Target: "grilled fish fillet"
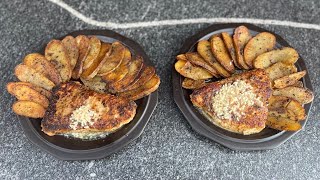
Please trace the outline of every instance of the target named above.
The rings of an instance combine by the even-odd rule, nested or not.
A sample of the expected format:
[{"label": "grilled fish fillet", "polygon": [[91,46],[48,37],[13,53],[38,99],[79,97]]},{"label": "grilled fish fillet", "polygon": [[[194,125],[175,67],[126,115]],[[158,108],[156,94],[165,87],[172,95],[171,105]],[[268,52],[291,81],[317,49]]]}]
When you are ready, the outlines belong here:
[{"label": "grilled fish fillet", "polygon": [[59,134],[69,134],[76,133],[90,134],[106,132],[106,133],[115,131],[131,121],[135,116],[137,105],[132,101],[109,94],[102,94],[88,89],[84,86],[77,82],[67,82],[69,83],[64,83],[53,89],[53,95],[50,101],[49,106],[41,123],[42,131],[48,135],[51,136]]},{"label": "grilled fish fillet", "polygon": [[272,90],[270,85],[270,81],[264,70],[260,69],[250,71],[219,81],[210,83],[204,87],[196,90],[190,95],[193,105],[199,109],[201,113],[205,115],[212,123],[226,130],[236,133],[247,135],[259,132],[264,129],[267,118],[268,111],[267,104],[267,99],[271,96]]}]

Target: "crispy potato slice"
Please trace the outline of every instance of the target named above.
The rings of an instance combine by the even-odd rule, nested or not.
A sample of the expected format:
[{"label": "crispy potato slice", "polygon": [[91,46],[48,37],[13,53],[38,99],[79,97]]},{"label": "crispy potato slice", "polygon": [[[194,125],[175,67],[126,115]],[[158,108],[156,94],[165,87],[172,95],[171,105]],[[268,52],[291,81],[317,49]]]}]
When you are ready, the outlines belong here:
[{"label": "crispy potato slice", "polygon": [[13,104],[12,108],[15,113],[19,115],[28,117],[33,118],[40,118],[44,117],[46,109],[45,111],[45,108],[43,106],[37,103],[30,101],[18,101]]},{"label": "crispy potato slice", "polygon": [[44,56],[38,53],[31,53],[33,54],[29,54],[24,58],[23,63],[24,64],[34,69],[45,76],[50,80],[57,85],[60,84],[61,80],[61,78],[59,72],[55,69],[54,65],[49,62]]},{"label": "crispy potato slice", "polygon": [[80,78],[84,85],[88,87],[90,89],[101,93],[105,93],[108,92],[107,88],[107,84],[102,80],[100,76],[95,76],[95,77],[89,80],[84,79],[80,77]]},{"label": "crispy potato slice", "polygon": [[156,75],[154,75],[151,79],[142,86],[139,87],[139,88],[128,91],[122,92],[117,94],[121,97],[125,97],[131,100],[137,100],[149,95],[150,94],[158,89],[160,82],[160,78]]},{"label": "crispy potato slice", "polygon": [[129,49],[125,48],[124,57],[119,67],[110,73],[104,76],[101,76],[104,82],[105,81],[107,83],[113,83],[118,81],[124,78],[129,71],[129,66],[131,62],[131,53]]},{"label": "crispy potato slice", "polygon": [[214,76],[210,73],[205,69],[204,68],[193,65],[190,62],[186,61],[180,61],[182,60],[175,62],[175,68],[177,72],[183,76],[194,80],[207,79],[211,78]]},{"label": "crispy potato slice", "polygon": [[237,64],[243,68],[241,69],[249,69],[249,66],[245,63],[243,55],[244,52],[243,51],[245,46],[252,37],[250,33],[250,32],[247,27],[243,26],[240,26],[236,28],[233,36],[234,46],[235,46],[236,58]]},{"label": "crispy potato slice", "polygon": [[221,35],[225,45],[228,51],[234,65],[240,69],[241,69],[241,66],[237,63],[236,58],[236,54],[234,45],[233,40],[230,34],[226,32],[222,32]]},{"label": "crispy potato slice", "polygon": [[114,93],[117,92],[123,92],[125,89],[127,87],[138,77],[141,70],[142,70],[143,64],[143,60],[141,56],[138,56],[134,58],[130,64],[129,69],[129,71],[125,77],[119,81],[112,83],[111,83],[108,85],[109,91]]},{"label": "crispy potato slice", "polygon": [[75,79],[79,79],[83,71],[83,67],[84,61],[88,55],[90,51],[91,47],[90,45],[90,41],[88,37],[84,35],[80,35],[75,38],[76,40],[77,46],[79,50],[79,56],[76,64],[75,67],[72,72],[72,78]]},{"label": "crispy potato slice", "polygon": [[186,59],[192,63],[192,64],[197,65],[204,68],[205,69],[209,72],[215,77],[219,77],[218,72],[211,66],[196,52],[189,52],[184,55],[188,58]]},{"label": "crispy potato slice", "polygon": [[23,85],[10,82],[10,83],[7,84],[7,90],[11,95],[15,96],[18,100],[31,101],[40,104],[46,108],[48,107],[49,103],[48,99],[37,91],[28,86]]},{"label": "crispy potato slice", "polygon": [[180,54],[176,56],[176,59],[179,60],[188,61],[188,60],[185,54]]},{"label": "crispy potato slice", "polygon": [[266,73],[267,73],[269,77],[272,82],[276,79],[278,79],[285,76],[290,74],[295,73],[297,72],[297,68],[292,64],[286,64],[279,62],[271,66],[266,69]]},{"label": "crispy potato slice", "polygon": [[70,36],[67,36],[61,41],[66,51],[70,61],[71,71],[75,68],[77,61],[79,57],[79,51],[76,40],[74,37]]},{"label": "crispy potato slice", "polygon": [[72,71],[70,64],[70,61],[65,49],[60,40],[51,40],[47,45],[45,49],[45,55],[46,59],[50,61],[58,71],[60,75],[62,82],[66,82],[70,80]]},{"label": "crispy potato slice", "polygon": [[290,86],[280,89],[276,89],[273,91],[273,95],[276,95],[285,96],[293,99],[296,100],[302,104],[306,104],[311,102],[313,100],[314,96],[312,92],[308,89],[306,88],[302,88]]},{"label": "crispy potato slice", "polygon": [[251,39],[248,42],[244,49],[244,59],[247,65],[251,68],[253,67],[253,60],[258,56],[273,49],[276,43],[276,38],[273,34],[266,32],[261,32]]},{"label": "crispy potato slice", "polygon": [[95,36],[93,36],[89,38],[90,48],[90,49],[87,56],[86,57],[83,64],[83,69],[86,69],[90,67],[94,60],[98,57],[101,47],[101,41]]},{"label": "crispy potato slice", "polygon": [[125,46],[123,45],[119,42],[114,42],[113,44],[112,42],[112,47],[110,56],[106,56],[105,58],[106,58],[105,62],[102,66],[98,73],[98,75],[103,76],[113,71],[117,68],[118,68],[122,61],[124,57],[125,50]]},{"label": "crispy potato slice", "polygon": [[204,87],[206,85],[205,80],[194,80],[189,78],[185,78],[182,83],[182,87],[186,89],[198,89]]},{"label": "crispy potato slice", "polygon": [[306,116],[304,106],[303,108],[302,104],[295,100],[294,100],[291,98],[283,96],[271,96],[269,99],[269,103],[268,107],[269,113],[270,116],[281,117],[286,118],[297,121],[304,120]]},{"label": "crispy potato slice", "polygon": [[301,129],[301,127],[300,123],[296,122],[296,121],[281,117],[268,116],[266,123],[267,126],[273,129],[289,131],[297,131]]},{"label": "crispy potato slice", "polygon": [[299,55],[296,50],[290,47],[283,47],[285,48],[273,50],[262,54],[256,57],[254,61],[253,60],[253,65],[255,68],[259,68],[264,69],[271,66],[271,65],[276,63],[278,62],[282,62],[286,64],[293,64],[299,59]]},{"label": "crispy potato slice", "polygon": [[50,99],[51,95],[52,95],[51,92],[45,89],[30,83],[26,82],[9,82],[7,85],[7,87],[12,89],[13,88],[15,87],[13,86],[26,86],[31,88],[35,90],[49,99]]},{"label": "crispy potato slice", "polygon": [[304,86],[302,81],[297,81],[296,83],[291,86],[303,88]]},{"label": "crispy potato slice", "polygon": [[210,42],[211,46],[211,49],[214,56],[221,65],[229,72],[233,73],[235,70],[235,68],[232,62],[232,60],[226,47],[221,37],[220,36],[216,36],[212,38],[211,38]]},{"label": "crispy potato slice", "polygon": [[47,90],[51,90],[55,85],[55,84],[42,74],[38,72],[34,69],[26,65],[20,64],[15,67],[15,75],[20,81],[24,82],[28,82],[40,87],[41,87]]},{"label": "crispy potato slice", "polygon": [[305,110],[302,104],[295,100],[291,100],[287,106],[286,107],[287,110],[289,115],[299,121],[302,120],[303,120],[307,117],[306,116]]},{"label": "crispy potato slice", "polygon": [[147,83],[155,74],[156,72],[154,67],[150,66],[146,66],[142,71],[143,72],[141,72],[139,77],[137,77],[137,80],[133,82],[124,90],[128,91],[139,88],[140,87]]},{"label": "crispy potato slice", "polygon": [[275,110],[281,108],[283,108],[287,106],[291,100],[291,98],[285,96],[281,96],[273,95],[268,99],[268,109],[271,110]]},{"label": "crispy potato slice", "polygon": [[111,51],[111,44],[106,43],[102,43],[100,51],[98,56],[93,62],[90,66],[89,68],[85,69],[81,75],[82,78],[85,79],[91,79],[96,76],[98,72],[104,63],[106,59],[105,57],[110,55]]},{"label": "crispy potato slice", "polygon": [[306,70],[303,71],[287,75],[275,80],[274,81],[274,87],[277,88],[282,88],[287,87],[293,85],[297,82],[303,77],[305,76],[306,72]]}]

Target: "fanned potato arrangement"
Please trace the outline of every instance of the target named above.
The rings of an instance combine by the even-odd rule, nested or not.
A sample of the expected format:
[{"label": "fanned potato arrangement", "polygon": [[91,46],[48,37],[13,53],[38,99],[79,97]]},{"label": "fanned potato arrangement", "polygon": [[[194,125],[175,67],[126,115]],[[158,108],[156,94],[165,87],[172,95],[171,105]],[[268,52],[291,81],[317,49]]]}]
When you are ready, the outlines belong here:
[{"label": "fanned potato arrangement", "polygon": [[51,40],[46,46],[44,55],[37,53],[33,53],[26,56],[21,64],[17,65],[14,71],[15,76],[22,82],[11,82],[7,84],[7,91],[19,100],[13,104],[13,111],[17,114],[33,118],[42,118],[44,115],[49,104],[49,100],[51,97],[51,90],[62,82],[75,81],[79,80],[90,89],[102,93],[109,93],[128,98],[130,100],[137,100],[146,96],[157,90],[160,83],[160,79],[156,73],[155,68],[145,64],[142,57],[137,55],[135,57],[126,46],[119,42],[107,43],[100,41],[100,39],[94,36],[79,35],[78,37],[67,36],[62,40]]},{"label": "fanned potato arrangement", "polygon": [[231,76],[236,73],[236,68],[244,71],[252,69],[264,69],[268,74],[273,90],[273,94],[269,100],[267,125],[271,128],[279,130],[296,131],[302,128],[299,122],[307,117],[303,105],[312,102],[314,95],[309,89],[303,87],[303,82],[299,80],[306,75],[306,70],[298,72],[295,63],[299,58],[297,51],[290,47],[284,47],[280,49],[275,49],[276,41],[276,37],[272,34],[268,32],[261,32],[253,37],[247,27],[243,26],[239,26],[234,31],[233,35],[226,32],[214,35],[207,40],[200,40],[197,45],[196,52],[189,52],[185,54],[180,54],[176,56],[177,61],[175,64],[175,68],[178,73],[185,77],[182,83],[183,88],[192,90],[204,87],[209,82],[213,81],[213,78],[226,78]]}]

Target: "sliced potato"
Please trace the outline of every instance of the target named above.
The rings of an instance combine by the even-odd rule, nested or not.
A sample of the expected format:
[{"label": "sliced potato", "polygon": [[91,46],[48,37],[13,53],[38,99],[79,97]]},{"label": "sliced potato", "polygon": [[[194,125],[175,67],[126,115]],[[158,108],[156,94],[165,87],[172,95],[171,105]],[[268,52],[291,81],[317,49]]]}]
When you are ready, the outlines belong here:
[{"label": "sliced potato", "polygon": [[206,85],[205,80],[194,80],[189,78],[185,78],[182,83],[182,87],[186,89],[198,89],[204,87]]},{"label": "sliced potato", "polygon": [[196,66],[191,64],[190,62],[186,61],[185,61],[180,60],[175,63],[175,68],[177,72],[183,76],[194,80],[207,79],[211,78],[214,76],[210,73],[205,69],[201,67]]},{"label": "sliced potato", "polygon": [[102,43],[100,51],[98,56],[92,63],[89,68],[85,69],[81,75],[82,79],[91,79],[96,76],[98,72],[104,63],[106,59],[105,57],[110,55],[111,51],[111,44],[106,43]]},{"label": "sliced potato", "polygon": [[119,42],[115,42],[113,43],[112,44],[111,52],[110,56],[106,56],[105,58],[106,58],[105,62],[102,66],[98,73],[98,75],[103,76],[113,71],[117,68],[118,68],[122,61],[124,57],[125,50],[125,46],[123,45]]},{"label": "sliced potato", "polygon": [[95,77],[89,80],[84,79],[80,77],[80,78],[84,85],[88,87],[90,89],[101,93],[105,93],[108,92],[107,89],[107,84],[100,78],[102,77],[96,76]]},{"label": "sliced potato", "polygon": [[34,69],[26,65],[20,64],[15,67],[15,75],[20,81],[25,82],[31,83],[35,85],[43,88],[47,90],[51,90],[55,85],[55,84],[42,74],[38,72]]},{"label": "sliced potato", "polygon": [[296,121],[281,117],[268,116],[266,123],[266,125],[273,129],[289,131],[297,131],[301,129],[301,127],[300,123],[296,122]]},{"label": "sliced potato", "polygon": [[117,94],[121,97],[125,97],[131,100],[137,100],[146,96],[147,96],[158,89],[160,82],[160,78],[156,75],[154,75],[151,79],[142,86],[139,87],[139,88],[128,91],[123,92]]},{"label": "sliced potato", "polygon": [[243,51],[245,46],[252,37],[250,33],[250,32],[247,27],[244,26],[240,26],[236,28],[233,36],[234,46],[235,46],[236,58],[237,64],[243,68],[241,69],[249,69],[249,66],[245,63],[243,55]]},{"label": "sliced potato", "polygon": [[304,120],[306,116],[304,107],[303,107],[301,103],[288,97],[282,96],[271,96],[270,100],[269,98],[269,103],[268,110],[269,110],[268,114],[271,116],[287,118],[292,120],[297,121]]},{"label": "sliced potato", "polygon": [[[198,42],[197,49],[198,52],[206,62],[216,70],[221,76],[226,77],[230,77],[231,75],[216,59],[213,54],[211,50],[211,46],[209,41],[205,40],[202,40]],[[184,60],[184,59],[178,59],[178,57],[177,56],[177,60]]]},{"label": "sliced potato", "polygon": [[67,55],[66,50],[62,44],[61,41],[57,40],[51,40],[47,45],[45,49],[45,55],[46,59],[50,61],[58,71],[60,75],[62,82],[66,82],[70,80],[72,71],[70,64],[69,56]]},{"label": "sliced potato", "polygon": [[108,85],[109,91],[114,93],[117,92],[123,92],[125,88],[129,86],[139,75],[139,74],[142,69],[143,65],[143,61],[142,57],[138,56],[134,58],[130,64],[128,73],[127,74],[124,78],[119,81],[112,83],[111,83]]},{"label": "sliced potato", "polygon": [[235,70],[235,68],[232,62],[232,60],[226,47],[221,37],[220,36],[216,36],[212,38],[211,38],[210,42],[211,46],[211,49],[214,56],[221,65],[229,72],[233,73]]},{"label": "sliced potato", "polygon": [[211,66],[196,52],[189,52],[184,55],[188,58],[186,59],[192,63],[192,64],[197,65],[204,68],[205,69],[213,75],[213,76],[218,77],[219,77],[218,72]]},{"label": "sliced potato", "polygon": [[90,41],[88,37],[84,35],[80,35],[75,38],[76,40],[77,46],[79,50],[79,56],[76,64],[75,67],[72,72],[72,78],[75,79],[79,79],[83,71],[83,67],[84,61],[88,55],[90,51],[91,47],[90,45]]},{"label": "sliced potato", "polygon": [[79,51],[76,40],[74,37],[70,36],[66,36],[61,42],[65,49],[70,61],[71,70],[73,71],[73,68],[74,70],[76,64],[79,57]]},{"label": "sliced potato", "polygon": [[236,60],[236,54],[234,45],[233,40],[230,34],[226,32],[222,32],[221,35],[225,45],[228,51],[234,65],[240,69],[241,69],[241,66],[239,66]]},{"label": "sliced potato", "polygon": [[282,88],[293,85],[298,82],[301,78],[305,76],[306,72],[305,70],[303,71],[287,75],[275,80],[274,81],[274,87],[277,88]]},{"label": "sliced potato", "polygon": [[119,67],[110,73],[104,76],[101,76],[104,82],[105,81],[107,83],[113,83],[118,81],[122,79],[126,76],[129,71],[129,67],[131,62],[131,53],[129,49],[125,48],[124,58],[123,59]]},{"label": "sliced potato", "polygon": [[138,76],[137,79],[137,80],[133,82],[124,90],[128,91],[139,88],[140,87],[147,83],[155,74],[156,73],[155,68],[151,66],[148,66],[144,68],[140,74],[139,78]]},{"label": "sliced potato", "polygon": [[185,54],[180,54],[176,56],[176,59],[179,60],[187,61],[187,58]]},{"label": "sliced potato", "polygon": [[18,101],[13,104],[12,108],[15,113],[19,115],[28,117],[33,118],[40,118],[44,117],[46,111],[44,107],[37,103],[30,101]]},{"label": "sliced potato", "polygon": [[280,89],[276,89],[273,91],[273,95],[284,96],[291,98],[298,101],[299,102],[303,104],[305,104],[309,103],[313,100],[314,96],[312,92],[308,89],[306,88],[302,88],[290,86]]},{"label": "sliced potato", "polygon": [[50,99],[51,95],[52,95],[51,92],[45,89],[30,83],[26,82],[10,82],[7,84],[7,88],[13,89],[15,85],[16,86],[26,86],[31,88],[35,90],[49,99]]},{"label": "sliced potato", "polygon": [[61,78],[59,72],[55,69],[54,65],[49,62],[44,56],[38,53],[31,53],[33,54],[29,54],[24,58],[23,63],[24,64],[34,69],[45,76],[50,80],[57,85],[60,84],[61,80]]},{"label": "sliced potato", "polygon": [[255,68],[259,68],[264,69],[271,66],[271,65],[276,63],[278,62],[282,62],[286,64],[293,64],[298,60],[299,56],[296,50],[292,48],[288,47],[283,47],[285,48],[270,51],[262,54],[256,57],[254,61],[253,60],[253,65]]},{"label": "sliced potato", "polygon": [[297,81],[296,83],[291,86],[303,88],[304,86],[302,81]]},{"label": "sliced potato", "polygon": [[284,108],[288,105],[291,100],[291,98],[285,96],[281,96],[273,95],[268,99],[268,110],[274,110],[282,108]]},{"label": "sliced potato", "polygon": [[48,99],[37,91],[28,86],[16,84],[11,82],[7,84],[7,90],[11,95],[15,96],[18,100],[31,101],[40,104],[46,108],[48,107],[49,103]]},{"label": "sliced potato", "polygon": [[251,68],[253,67],[253,60],[258,56],[273,49],[276,43],[276,38],[273,34],[266,32],[261,32],[251,39],[248,42],[244,49],[244,59],[247,65]]},{"label": "sliced potato", "polygon": [[89,38],[90,48],[90,49],[87,56],[86,57],[83,64],[83,69],[85,69],[89,68],[94,61],[98,56],[101,48],[101,41],[95,36],[93,36]]},{"label": "sliced potato", "polygon": [[291,117],[294,117],[296,120],[301,121],[299,120],[304,120],[306,117],[305,110],[302,104],[295,100],[291,100],[287,106],[286,107],[287,110]]},{"label": "sliced potato", "polygon": [[266,73],[267,73],[269,77],[272,82],[275,80],[288,75],[297,72],[297,68],[292,64],[286,64],[279,62],[271,66],[266,69]]}]

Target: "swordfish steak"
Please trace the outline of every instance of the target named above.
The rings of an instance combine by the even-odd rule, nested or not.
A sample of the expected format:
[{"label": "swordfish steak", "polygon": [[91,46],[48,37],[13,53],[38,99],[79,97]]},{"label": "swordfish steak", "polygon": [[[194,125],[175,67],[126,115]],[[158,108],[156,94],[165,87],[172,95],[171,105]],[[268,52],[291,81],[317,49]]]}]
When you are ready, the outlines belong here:
[{"label": "swordfish steak", "polygon": [[210,83],[204,87],[196,90],[190,95],[191,100],[194,106],[199,109],[201,113],[205,115],[212,123],[226,130],[236,133],[247,135],[259,132],[265,128],[268,112],[267,103],[272,91],[270,84],[270,81],[265,71],[261,69],[256,69],[224,79],[220,81]]}]

